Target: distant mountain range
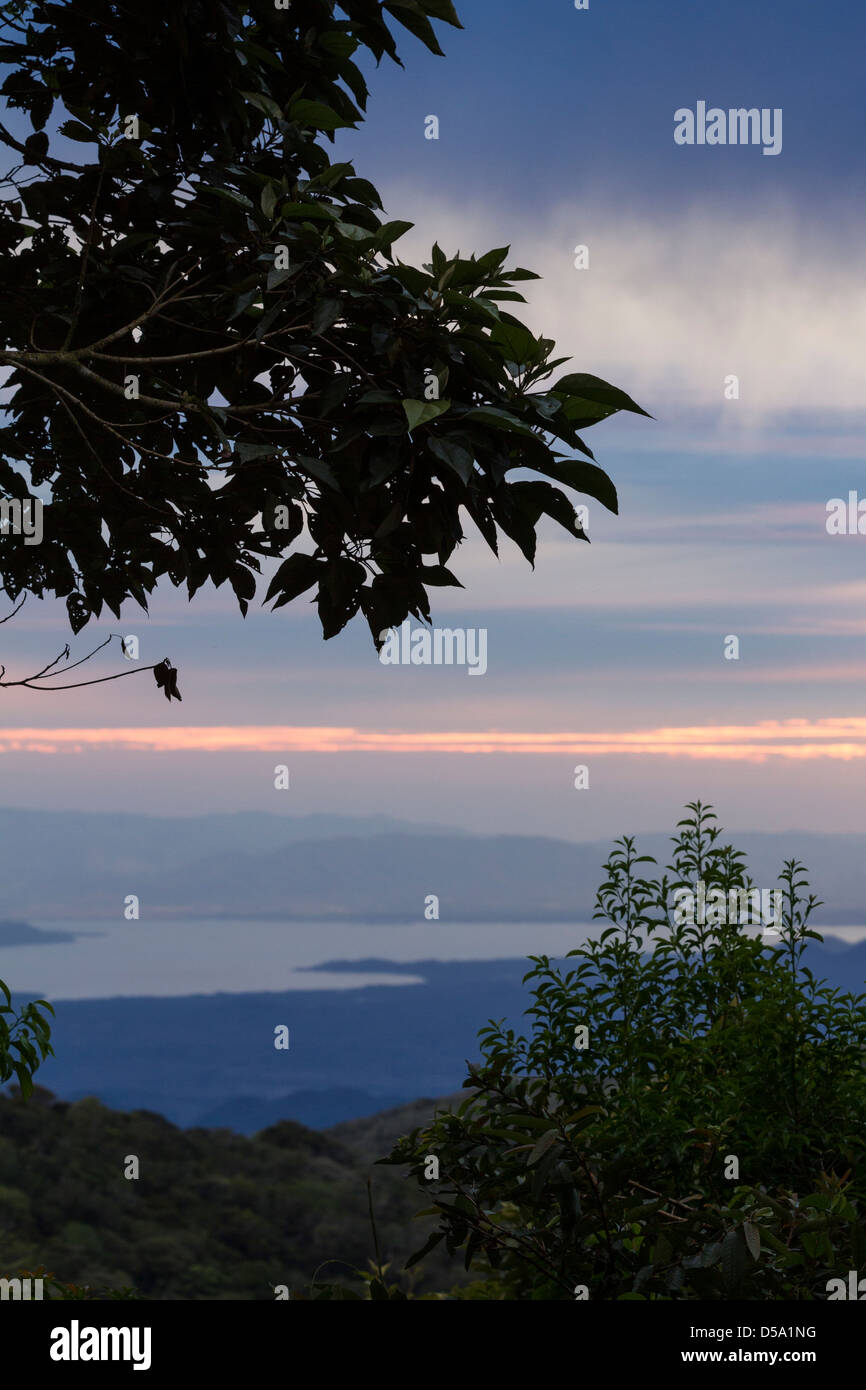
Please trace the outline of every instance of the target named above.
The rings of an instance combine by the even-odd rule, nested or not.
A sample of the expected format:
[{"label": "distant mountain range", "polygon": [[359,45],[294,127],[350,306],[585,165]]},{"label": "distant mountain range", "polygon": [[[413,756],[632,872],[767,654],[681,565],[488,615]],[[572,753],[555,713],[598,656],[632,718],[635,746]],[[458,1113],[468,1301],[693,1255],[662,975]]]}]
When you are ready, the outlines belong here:
[{"label": "distant mountain range", "polygon": [[355,1123],[346,1120],[346,1116],[365,1117],[376,1113],[384,1106],[401,1109],[405,1103],[403,1099],[356,1088],[336,1086],[320,1090],[296,1091],[275,1099],[267,1099],[255,1096],[237,1096],[201,1113],[196,1119],[196,1126],[204,1128],[228,1128],[244,1134],[254,1134],[283,1121],[289,1113],[300,1123],[311,1129],[323,1129],[343,1123]]},{"label": "distant mountain range", "polygon": [[[437,894],[441,919],[465,921],[589,921],[610,841],[580,842],[528,836],[484,836],[384,817],[313,816],[297,817],[251,813],[178,818],[99,813],[52,812],[0,809],[0,867],[4,916],[34,919],[119,920],[127,894],[139,895],[142,917],[257,917],[290,920],[421,921],[427,896]],[[824,924],[866,922],[866,835],[825,835],[800,831],[769,834],[731,831],[724,837],[747,852],[749,868],[757,886],[772,889],[783,861],[795,856],[807,863],[814,892],[825,901],[814,920]],[[666,862],[671,845],[668,834],[638,835],[639,850]]]}]

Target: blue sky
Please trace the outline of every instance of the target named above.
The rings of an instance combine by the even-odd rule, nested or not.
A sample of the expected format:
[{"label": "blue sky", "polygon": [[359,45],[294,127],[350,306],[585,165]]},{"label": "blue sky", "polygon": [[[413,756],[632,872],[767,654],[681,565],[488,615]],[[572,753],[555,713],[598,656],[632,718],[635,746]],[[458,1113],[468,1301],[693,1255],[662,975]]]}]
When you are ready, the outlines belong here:
[{"label": "blue sky", "polygon": [[[3,800],[11,804],[141,808],[147,810],[384,811],[475,828],[588,837],[669,826],[682,802],[701,795],[737,828],[856,829],[866,732],[852,724],[837,735],[823,720],[858,720],[866,671],[866,537],[826,535],[826,501],[866,486],[863,464],[866,313],[862,67],[866,17],[855,3],[701,4],[590,0],[590,5],[469,2],[459,7],[464,31],[439,26],[445,60],[401,36],[405,70],[369,64],[369,119],[335,147],[381,189],[389,214],[417,223],[397,249],[402,259],[424,261],[434,239],[452,253],[512,243],[515,261],[544,274],[527,289],[526,320],[584,369],[624,386],[656,419],[614,418],[587,436],[621,493],[619,518],[591,503],[588,548],[548,530],[534,574],[507,542],[500,564],[471,538],[454,559],[467,591],[443,591],[433,620],[488,629],[489,672],[475,681],[463,670],[382,668],[360,622],[326,645],[308,603],[242,620],[223,593],[203,593],[193,606],[167,591],[146,621],[130,606],[123,628],[141,635],[144,661],[169,655],[180,670],[184,704],[167,709],[148,677],[59,696],[4,691]],[[192,752],[195,729],[356,729],[365,733],[574,735],[555,751],[365,751],[347,738],[336,752],[314,751],[301,734],[284,737],[293,790],[280,800],[272,787],[273,738],[230,752],[221,740]],[[677,147],[673,112],[702,100],[710,106],[783,109],[783,152],[774,158],[755,147]],[[59,610],[34,603],[2,632],[9,668],[52,655],[67,639]],[[165,728],[181,729],[171,751],[135,748],[117,731]],[[806,722],[768,755],[760,728],[785,719]],[[728,730],[729,753],[708,732],[706,757],[694,754],[682,729]],[[15,739],[14,730],[72,730],[49,755],[32,736]],[[591,763],[591,790],[577,793],[570,773],[576,763]],[[740,660],[724,660],[724,637],[740,637]],[[439,116],[440,140],[424,140],[424,118]],[[76,752],[75,729],[105,734]],[[589,246],[589,269],[574,269],[575,245]],[[729,374],[739,378],[739,399],[724,398]],[[633,734],[647,736],[639,752],[626,747]],[[93,627],[94,645],[111,627]]]},{"label": "blue sky", "polygon": [[[365,65],[373,98],[362,134],[342,138],[346,149],[356,145],[377,177],[414,176],[425,182],[432,172],[420,166],[421,153],[437,159],[436,178],[515,209],[540,200],[542,208],[563,195],[606,186],[627,199],[688,201],[700,195],[737,198],[766,193],[768,179],[812,203],[864,193],[862,82],[863,12],[855,0],[762,0],[730,0],[722,6],[688,0],[590,0],[590,9],[578,12],[568,0],[469,0],[458,8],[464,31],[439,26],[445,61],[409,38],[402,45],[404,71],[387,62]],[[679,149],[673,143],[673,111],[700,99],[725,107],[783,107],[785,136],[783,157],[765,159],[759,151]],[[430,150],[418,145],[422,117],[431,112],[441,115],[441,141]]]}]

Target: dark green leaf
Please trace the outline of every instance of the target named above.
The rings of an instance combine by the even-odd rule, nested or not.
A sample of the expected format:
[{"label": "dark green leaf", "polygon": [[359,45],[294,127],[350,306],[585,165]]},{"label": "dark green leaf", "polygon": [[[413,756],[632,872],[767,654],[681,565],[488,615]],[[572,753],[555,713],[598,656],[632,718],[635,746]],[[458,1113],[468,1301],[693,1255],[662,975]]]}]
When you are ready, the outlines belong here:
[{"label": "dark green leaf", "polygon": [[576,398],[582,403],[597,404],[617,410],[625,410],[652,418],[624,392],[599,378],[589,374],[575,373],[562,378],[550,389],[565,397]]}]

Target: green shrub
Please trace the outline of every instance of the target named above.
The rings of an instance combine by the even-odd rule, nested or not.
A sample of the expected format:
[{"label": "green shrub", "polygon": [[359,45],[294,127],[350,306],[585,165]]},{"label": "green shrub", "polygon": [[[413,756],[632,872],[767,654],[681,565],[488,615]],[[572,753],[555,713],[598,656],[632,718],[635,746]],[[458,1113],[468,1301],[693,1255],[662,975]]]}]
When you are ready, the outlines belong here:
[{"label": "green shrub", "polygon": [[[415,1262],[444,1240],[448,1251],[461,1249],[477,1280],[452,1294],[456,1298],[810,1299],[827,1297],[827,1280],[863,1266],[866,996],[845,994],[815,979],[803,958],[816,901],[798,861],[786,861],[779,879],[781,912],[775,936],[762,935],[755,912],[729,923],[730,890],[753,890],[742,854],[724,843],[712,809],[697,802],[678,825],[670,863],[664,873],[626,837],[615,843],[597,899],[596,917],[608,923],[597,939],[568,953],[563,969],[539,955],[524,980],[533,982],[526,1035],[493,1020],[481,1032],[483,1060],[464,1082],[472,1093],[455,1114],[438,1114],[429,1128],[402,1139],[384,1163],[408,1164],[439,1222]],[[702,880],[713,907],[678,921],[671,909]],[[423,1178],[427,1155],[440,1159],[439,1182]]]}]

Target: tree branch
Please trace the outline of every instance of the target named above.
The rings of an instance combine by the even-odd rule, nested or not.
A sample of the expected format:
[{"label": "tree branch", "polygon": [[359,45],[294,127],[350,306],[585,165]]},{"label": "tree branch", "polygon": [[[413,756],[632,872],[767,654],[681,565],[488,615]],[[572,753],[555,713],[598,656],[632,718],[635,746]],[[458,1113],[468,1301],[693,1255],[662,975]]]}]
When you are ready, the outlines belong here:
[{"label": "tree branch", "polygon": [[[53,671],[50,669],[69,656],[69,644],[60,654],[37,673],[20,680],[5,680],[5,665],[0,665],[0,688],[22,687],[33,690],[54,691],[80,688],[154,670],[159,663],[147,666],[139,666],[134,669],[91,680],[55,686],[38,685],[33,682],[67,674],[73,669],[87,662],[114,639],[118,634],[110,634],[106,641],[100,644],[85,656],[61,671]],[[7,621],[20,609],[21,604],[4,619],[0,619],[0,623]]]},{"label": "tree branch", "polygon": [[[45,155],[40,159],[32,161],[32,166],[48,169],[60,169],[67,170],[80,174],[90,166],[73,164]],[[30,160],[24,144],[13,137],[4,126],[0,123],[0,140],[26,157],[29,164]]]}]

